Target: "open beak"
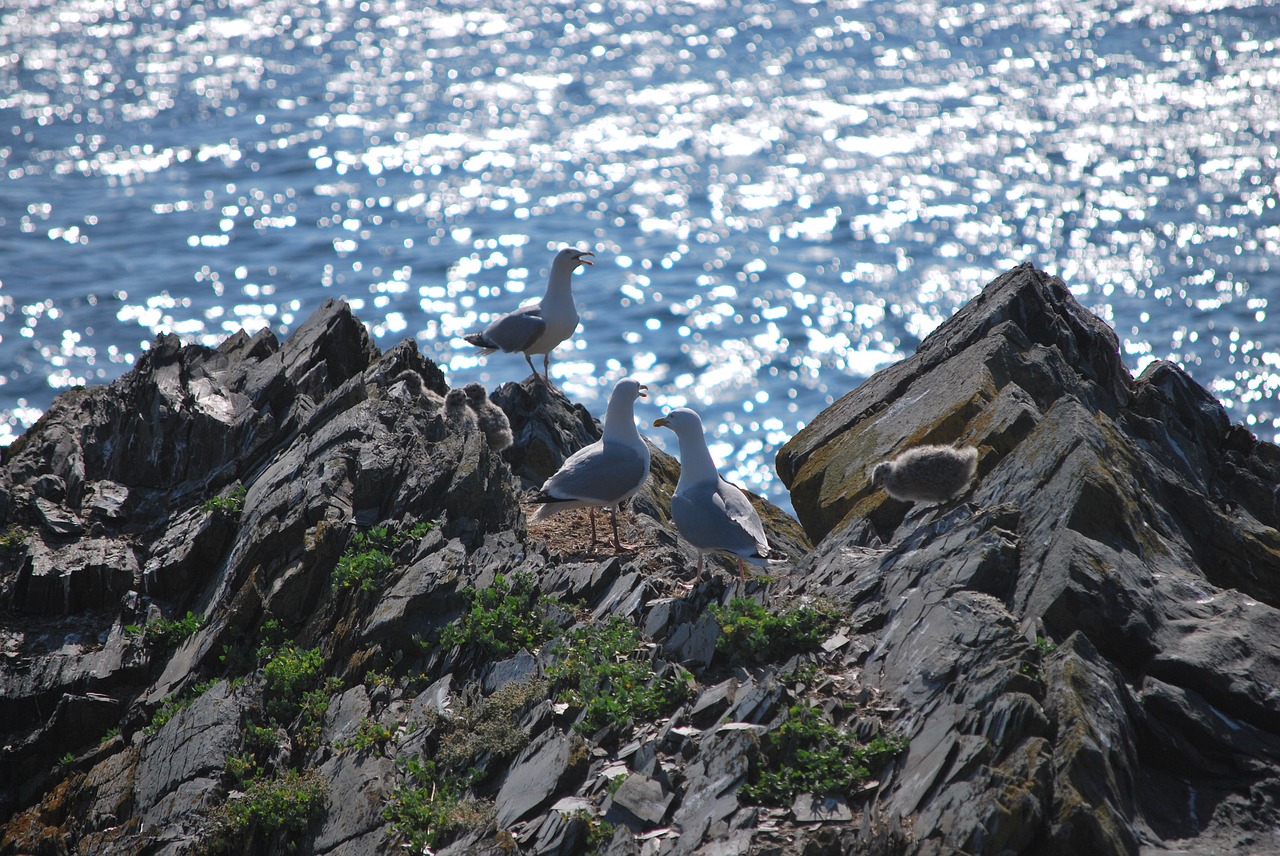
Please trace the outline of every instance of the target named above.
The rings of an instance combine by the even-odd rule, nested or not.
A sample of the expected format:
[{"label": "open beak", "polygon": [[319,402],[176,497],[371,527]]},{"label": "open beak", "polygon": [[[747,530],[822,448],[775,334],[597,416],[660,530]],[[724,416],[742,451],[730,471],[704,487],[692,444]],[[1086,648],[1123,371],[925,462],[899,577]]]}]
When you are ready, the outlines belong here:
[{"label": "open beak", "polygon": [[587,257],[595,254],[589,251],[579,252],[577,260],[580,264],[591,265],[595,264]]},{"label": "open beak", "polygon": [[638,395],[641,397],[647,397],[647,386],[642,384],[639,387]]}]

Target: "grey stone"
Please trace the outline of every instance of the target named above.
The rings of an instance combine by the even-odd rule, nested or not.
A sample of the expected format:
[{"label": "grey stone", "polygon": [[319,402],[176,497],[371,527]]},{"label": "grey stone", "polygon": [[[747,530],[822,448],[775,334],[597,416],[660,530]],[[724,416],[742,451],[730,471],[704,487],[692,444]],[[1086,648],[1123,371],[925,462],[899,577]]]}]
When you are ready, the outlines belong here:
[{"label": "grey stone", "polygon": [[698,728],[706,729],[715,723],[729,708],[731,694],[736,690],[736,681],[728,679],[712,687],[706,688],[701,691],[694,702],[689,714],[690,721]]},{"label": "grey stone", "polygon": [[139,757],[134,787],[136,801],[145,824],[156,829],[180,828],[217,799],[216,785],[221,778],[224,760],[239,748],[242,701],[225,681],[220,681],[200,696],[188,707],[177,712],[144,746]]},{"label": "grey stone", "polygon": [[485,693],[490,695],[510,683],[524,683],[536,677],[538,670],[538,660],[534,655],[526,651],[521,651],[512,657],[493,663],[485,670],[482,680]]},{"label": "grey stone", "polygon": [[626,777],[613,796],[612,809],[606,817],[607,820],[613,819],[638,829],[657,827],[661,824],[673,800],[673,795],[667,792],[659,782],[642,774],[636,773]]},{"label": "grey stone", "polygon": [[393,761],[377,754],[347,751],[333,757],[319,767],[319,772],[327,788],[327,805],[314,833],[314,848],[317,853],[370,854],[386,853],[389,831],[381,815],[395,783],[395,765]]},{"label": "grey stone", "polygon": [[516,756],[495,800],[496,820],[499,828],[505,828],[526,816],[556,793],[563,777],[568,773],[572,740],[555,730],[548,730],[538,737]]},{"label": "grey stone", "polygon": [[800,794],[795,800],[791,808],[792,814],[796,821],[802,823],[830,822],[831,821],[840,822],[852,820],[853,815],[846,798],[840,795],[826,795]]}]

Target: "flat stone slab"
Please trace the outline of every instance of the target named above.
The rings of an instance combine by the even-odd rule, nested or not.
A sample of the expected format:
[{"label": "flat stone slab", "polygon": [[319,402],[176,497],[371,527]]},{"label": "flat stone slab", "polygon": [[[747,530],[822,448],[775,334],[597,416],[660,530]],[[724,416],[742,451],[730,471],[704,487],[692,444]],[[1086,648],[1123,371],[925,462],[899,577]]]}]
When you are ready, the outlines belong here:
[{"label": "flat stone slab", "polygon": [[659,782],[641,774],[633,774],[626,778],[613,797],[613,807],[629,814],[646,827],[656,826],[662,822],[673,799],[673,795],[666,792]]},{"label": "flat stone slab", "polygon": [[496,821],[499,828],[505,828],[524,817],[550,797],[556,790],[568,767],[571,743],[568,737],[554,730],[546,732],[523,750],[513,762],[511,770],[496,799]]},{"label": "flat stone slab", "polygon": [[792,814],[797,823],[809,823],[831,821],[851,821],[853,816],[847,800],[843,796],[835,795],[822,796],[811,794],[800,794],[792,805]]}]

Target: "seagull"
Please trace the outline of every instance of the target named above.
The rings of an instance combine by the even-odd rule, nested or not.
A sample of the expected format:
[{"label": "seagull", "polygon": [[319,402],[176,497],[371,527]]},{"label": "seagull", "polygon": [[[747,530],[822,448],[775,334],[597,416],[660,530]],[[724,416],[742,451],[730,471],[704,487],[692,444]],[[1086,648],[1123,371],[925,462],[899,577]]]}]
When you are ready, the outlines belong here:
[{"label": "seagull", "polygon": [[499,350],[505,353],[522,352],[536,379],[538,375],[532,360],[532,354],[542,354],[544,363],[543,382],[549,386],[549,353],[575,332],[579,319],[571,289],[572,274],[579,266],[595,264],[588,258],[594,253],[565,247],[553,259],[546,290],[540,301],[494,319],[482,331],[464,336],[467,342],[483,349],[481,353],[487,355]]},{"label": "seagull", "polygon": [[470,406],[476,417],[479,426],[484,433],[491,449],[500,452],[513,444],[513,436],[508,418],[503,410],[489,399],[483,386],[476,382],[469,382],[463,388]]},{"label": "seagull", "polygon": [[478,423],[475,415],[468,406],[468,399],[466,393],[461,389],[451,389],[445,397],[443,410],[446,423],[450,431],[466,433],[476,429]]},{"label": "seagull", "polygon": [[617,517],[618,506],[639,491],[649,474],[650,453],[634,422],[634,405],[637,398],[646,396],[647,386],[626,377],[616,384],[608,403],[601,440],[574,452],[545,483],[533,499],[541,504],[531,519],[537,523],[562,510],[587,507],[590,515],[593,549],[597,543],[594,508],[608,506],[611,510],[614,547],[619,553],[626,549],[619,539]]},{"label": "seagull", "polygon": [[958,448],[944,445],[928,445],[911,448],[893,460],[879,463],[871,471],[872,486],[884,487],[890,496],[899,500],[933,504],[941,503],[953,498],[963,491],[976,472],[978,453],[974,446]]},{"label": "seagull", "polygon": [[678,532],[698,550],[698,567],[696,581],[701,579],[705,555],[708,551],[727,554],[737,558],[740,580],[746,580],[744,561],[760,566],[765,566],[769,550],[761,519],[743,492],[720,476],[706,443],[702,420],[693,409],[681,407],[654,421],[654,427],[666,427],[675,432],[679,444],[681,469],[677,486],[671,501],[671,510]]}]

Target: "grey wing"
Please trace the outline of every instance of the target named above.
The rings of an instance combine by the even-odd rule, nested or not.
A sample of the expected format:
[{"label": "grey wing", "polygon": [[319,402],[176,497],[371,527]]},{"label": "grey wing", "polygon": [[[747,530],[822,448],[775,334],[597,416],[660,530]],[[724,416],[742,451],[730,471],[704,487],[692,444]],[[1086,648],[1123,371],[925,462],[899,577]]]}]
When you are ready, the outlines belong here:
[{"label": "grey wing", "polygon": [[642,484],[647,474],[647,463],[638,451],[628,446],[606,445],[601,441],[580,450],[569,457],[562,466],[543,486],[542,492],[558,499],[572,499],[612,504],[628,497]]},{"label": "grey wing", "polygon": [[762,523],[755,509],[742,490],[720,478],[717,488],[717,497],[722,504],[726,514],[741,530],[744,534],[755,542],[757,554],[763,555],[768,552],[767,538],[764,532]]},{"label": "grey wing", "polygon": [[541,307],[536,305],[497,318],[486,327],[481,336],[486,346],[493,347],[508,353],[522,351],[534,344],[545,331],[547,326],[545,321],[541,316]]},{"label": "grey wing", "polygon": [[[726,551],[745,556],[757,555],[765,545],[762,528],[756,516],[754,527],[735,516],[744,514],[738,502],[746,503],[753,516],[754,511],[741,493],[731,486],[722,481],[714,489],[708,484],[703,490],[673,496],[671,507],[673,517],[681,534],[692,544],[703,549]],[[731,491],[723,490],[727,486]]]}]

